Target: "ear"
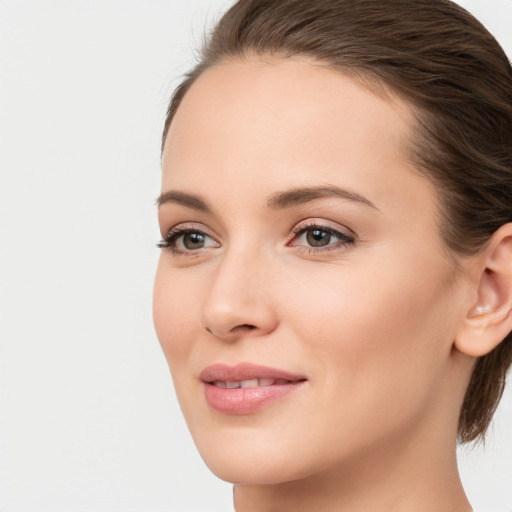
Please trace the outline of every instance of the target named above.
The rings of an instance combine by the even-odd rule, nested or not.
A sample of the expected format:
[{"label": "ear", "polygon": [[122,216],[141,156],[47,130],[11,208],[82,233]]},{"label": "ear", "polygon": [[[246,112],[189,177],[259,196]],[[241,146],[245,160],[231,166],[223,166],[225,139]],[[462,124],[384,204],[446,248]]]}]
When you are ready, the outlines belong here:
[{"label": "ear", "polygon": [[477,287],[476,300],[470,307],[457,332],[455,340],[455,347],[461,352],[474,357],[480,357],[492,351],[512,330],[512,222],[504,225],[493,234],[486,249],[477,256],[477,278],[475,282]]}]

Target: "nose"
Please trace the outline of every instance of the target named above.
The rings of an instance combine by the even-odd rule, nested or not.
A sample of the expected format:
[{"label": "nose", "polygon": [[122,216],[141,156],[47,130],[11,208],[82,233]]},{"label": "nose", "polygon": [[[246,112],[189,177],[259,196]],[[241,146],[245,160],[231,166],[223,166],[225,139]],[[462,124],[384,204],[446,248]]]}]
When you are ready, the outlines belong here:
[{"label": "nose", "polygon": [[253,257],[243,252],[226,255],[216,268],[202,309],[202,322],[206,331],[216,338],[223,341],[232,342],[244,337],[261,337],[271,333],[277,326],[278,318],[269,286],[272,274],[269,262],[265,263],[264,258]]}]

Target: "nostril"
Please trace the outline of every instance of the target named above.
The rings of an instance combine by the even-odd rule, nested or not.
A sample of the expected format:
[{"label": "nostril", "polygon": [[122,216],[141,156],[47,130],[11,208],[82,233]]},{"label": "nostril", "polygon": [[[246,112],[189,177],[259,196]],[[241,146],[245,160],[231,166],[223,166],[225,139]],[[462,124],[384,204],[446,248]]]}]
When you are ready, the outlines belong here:
[{"label": "nostril", "polygon": [[[256,329],[256,326],[249,324],[241,324],[231,329],[231,332],[233,332],[241,330],[251,330]],[[205,329],[208,333],[213,334],[214,334],[211,328],[207,327],[205,327]]]},{"label": "nostril", "polygon": [[203,327],[206,332],[213,337],[227,341],[234,341],[245,336],[254,336],[259,333],[263,334],[266,332],[257,325],[251,324],[236,324],[232,327],[228,325],[223,325],[220,322],[219,325],[204,325]]}]

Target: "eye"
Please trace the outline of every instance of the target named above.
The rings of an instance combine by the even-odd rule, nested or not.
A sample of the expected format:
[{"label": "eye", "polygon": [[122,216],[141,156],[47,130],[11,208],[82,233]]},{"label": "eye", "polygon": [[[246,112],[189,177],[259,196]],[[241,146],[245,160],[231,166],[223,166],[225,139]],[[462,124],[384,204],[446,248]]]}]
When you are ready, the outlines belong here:
[{"label": "eye", "polygon": [[342,248],[355,243],[355,236],[346,232],[341,231],[328,226],[320,225],[315,223],[304,226],[300,226],[294,230],[294,237],[290,245],[300,247],[311,252],[318,252]]},{"label": "eye", "polygon": [[194,254],[203,249],[211,247],[219,247],[219,244],[210,236],[203,231],[194,228],[176,227],[169,232],[157,245],[160,248],[169,248],[173,254]]}]

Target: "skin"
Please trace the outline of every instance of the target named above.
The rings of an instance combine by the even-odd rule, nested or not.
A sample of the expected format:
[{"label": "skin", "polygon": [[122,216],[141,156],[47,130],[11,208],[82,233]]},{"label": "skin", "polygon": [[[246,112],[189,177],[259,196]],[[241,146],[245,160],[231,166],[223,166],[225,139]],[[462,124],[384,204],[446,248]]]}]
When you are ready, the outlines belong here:
[{"label": "skin", "polygon": [[[457,268],[440,237],[438,198],[433,184],[415,170],[404,151],[411,136],[412,113],[398,98],[381,98],[342,74],[305,59],[253,58],[225,62],[204,72],[187,93],[173,121],[164,147],[162,193],[178,191],[200,197],[211,208],[209,212],[172,201],[161,201],[158,220],[163,238],[177,225],[206,233],[204,247],[189,251],[180,237],[175,242],[180,254],[164,247],[158,267],[154,295],[155,327],[171,371],[180,404],[194,440],[207,465],[221,478],[235,483],[236,512],[263,511],[466,511],[471,510],[458,477],[455,454],[458,413],[474,360],[454,348],[454,339],[476,297],[470,270],[459,261]],[[240,416],[221,414],[208,407],[199,374],[207,366],[217,363],[232,365],[247,361],[307,376],[302,388],[254,413]],[[268,207],[269,198],[293,188],[337,186],[366,199],[324,197],[279,209]],[[306,232],[296,236],[294,230],[314,225],[325,226],[354,238],[352,243],[332,236],[329,245],[312,252]]]}]

